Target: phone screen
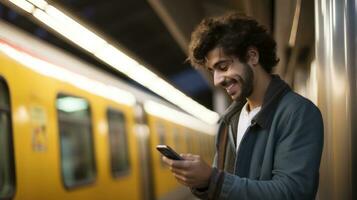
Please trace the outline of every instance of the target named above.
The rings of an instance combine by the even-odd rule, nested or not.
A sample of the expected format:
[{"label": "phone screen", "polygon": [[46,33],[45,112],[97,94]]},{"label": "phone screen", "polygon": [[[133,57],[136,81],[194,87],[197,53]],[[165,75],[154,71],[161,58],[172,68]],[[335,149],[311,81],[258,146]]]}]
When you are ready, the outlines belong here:
[{"label": "phone screen", "polygon": [[158,151],[164,155],[164,156],[173,160],[183,160],[183,158],[171,148],[169,146],[165,145],[157,145],[156,147]]}]

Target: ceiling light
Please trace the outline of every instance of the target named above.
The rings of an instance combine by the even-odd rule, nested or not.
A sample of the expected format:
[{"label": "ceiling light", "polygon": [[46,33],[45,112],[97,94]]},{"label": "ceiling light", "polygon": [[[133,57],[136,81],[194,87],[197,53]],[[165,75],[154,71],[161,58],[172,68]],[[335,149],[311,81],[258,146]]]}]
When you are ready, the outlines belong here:
[{"label": "ceiling light", "polygon": [[35,7],[30,3],[26,1],[20,0],[8,0],[12,3],[22,9],[29,13],[31,13]]},{"label": "ceiling light", "polygon": [[66,38],[97,57],[106,63],[152,91],[194,116],[210,124],[215,124],[219,117],[217,113],[206,108],[189,97],[158,76],[136,61],[128,56],[117,48],[100,37],[71,18],[55,7],[50,5],[45,0],[27,0],[39,8],[37,8],[32,10],[33,16]]},{"label": "ceiling light", "polygon": [[45,9],[48,4],[46,1],[42,0],[26,0],[31,3],[37,7],[43,10]]}]

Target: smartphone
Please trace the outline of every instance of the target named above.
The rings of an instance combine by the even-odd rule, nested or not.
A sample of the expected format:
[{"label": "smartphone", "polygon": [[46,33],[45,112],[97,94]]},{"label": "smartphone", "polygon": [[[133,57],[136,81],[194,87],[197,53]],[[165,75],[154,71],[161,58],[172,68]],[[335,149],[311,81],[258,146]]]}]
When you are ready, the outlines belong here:
[{"label": "smartphone", "polygon": [[184,160],[180,155],[173,150],[173,149],[166,145],[157,145],[156,148],[160,153],[164,155],[164,156],[173,160]]}]

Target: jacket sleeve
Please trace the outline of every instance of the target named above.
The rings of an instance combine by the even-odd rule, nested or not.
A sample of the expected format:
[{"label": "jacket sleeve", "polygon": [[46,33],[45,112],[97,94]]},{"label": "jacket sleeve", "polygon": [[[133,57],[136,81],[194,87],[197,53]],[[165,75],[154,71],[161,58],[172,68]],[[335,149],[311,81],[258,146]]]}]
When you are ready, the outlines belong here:
[{"label": "jacket sleeve", "polygon": [[[217,178],[211,178],[211,181],[219,181],[216,183],[210,183],[209,193],[215,193],[208,199],[247,200],[311,200],[315,198],[318,184],[318,176],[323,144],[323,124],[320,112],[312,103],[298,107],[296,111],[291,114],[284,129],[281,134],[276,140],[272,176],[272,180],[255,180],[244,178],[225,172],[218,172],[213,175]],[[223,185],[218,188],[217,185]]]},{"label": "jacket sleeve", "polygon": [[[208,188],[200,188],[202,189],[194,188],[190,188],[192,193],[198,198],[201,199],[210,199],[209,196],[212,196],[214,191],[216,190],[208,189],[211,188],[216,188],[216,185],[214,185],[223,181],[219,181],[217,180],[221,177],[219,175],[218,177],[217,162],[217,154],[215,154],[212,165],[213,169],[210,179]],[[211,194],[208,193],[210,192]],[[223,178],[222,176],[221,178]]]}]

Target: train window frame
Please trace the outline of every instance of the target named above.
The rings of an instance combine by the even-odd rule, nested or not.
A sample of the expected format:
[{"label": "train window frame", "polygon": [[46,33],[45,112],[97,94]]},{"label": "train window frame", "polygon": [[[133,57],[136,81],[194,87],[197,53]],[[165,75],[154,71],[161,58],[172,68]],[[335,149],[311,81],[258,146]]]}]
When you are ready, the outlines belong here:
[{"label": "train window frame", "polygon": [[[131,168],[130,146],[128,142],[129,142],[128,135],[129,135],[128,131],[127,118],[125,115],[126,114],[118,109],[117,109],[110,107],[108,107],[106,111],[107,122],[108,126],[108,144],[109,152],[110,172],[111,174],[114,179],[117,179],[127,175],[130,174]],[[110,122],[111,122],[109,114],[112,113],[118,114],[122,116],[123,122],[121,122],[124,126],[124,134],[123,132],[124,138],[124,143],[125,147],[123,147],[124,149],[127,161],[127,165],[125,169],[123,170],[118,171],[114,171],[113,166],[113,156],[112,145],[111,140],[112,142],[111,133],[111,127]]]},{"label": "train window frame", "polygon": [[181,137],[180,132],[180,131],[179,127],[175,126],[173,126],[172,129],[173,146],[174,149],[179,152],[182,152],[181,142],[180,139],[181,141],[180,135]]},{"label": "train window frame", "polygon": [[[86,98],[66,93],[61,92],[57,94],[55,102],[55,108],[57,112],[58,133],[59,137],[60,159],[60,166],[62,181],[63,186],[68,190],[70,190],[86,186],[90,186],[91,185],[96,181],[97,177],[97,173],[96,154],[94,138],[93,123],[92,113],[91,109],[91,105],[90,101]],[[88,115],[87,124],[88,122],[87,130],[88,134],[89,144],[87,144],[90,151],[89,156],[92,160],[92,163],[88,166],[92,165],[92,176],[91,178],[87,180],[83,180],[69,184],[67,183],[64,171],[64,166],[63,165],[64,161],[63,156],[63,148],[62,150],[63,144],[61,126],[62,122],[68,123],[68,119],[67,121],[62,119],[61,112],[58,108],[57,102],[60,97],[69,97],[78,98],[86,101],[88,105]]]},{"label": "train window frame", "polygon": [[[4,114],[5,115],[7,120],[6,119],[8,129],[7,134],[7,143],[7,151],[9,152],[8,163],[7,169],[11,172],[8,173],[9,177],[9,185],[4,184],[4,186],[8,187],[9,192],[6,194],[1,194],[2,190],[1,185],[0,186],[0,199],[8,200],[13,199],[16,193],[16,185],[17,187],[16,178],[15,162],[14,147],[14,142],[13,144],[14,138],[13,133],[12,122],[11,101],[11,97],[10,90],[6,81],[1,75],[0,78],[0,85],[4,86],[0,88],[0,92],[3,88],[7,95],[0,95],[0,98],[4,97],[7,98],[7,106],[6,104],[2,105],[0,103],[0,120]],[[6,165],[5,167],[2,169],[5,169]]]},{"label": "train window frame", "polygon": [[[168,139],[166,134],[168,130],[167,124],[166,126],[164,121],[161,119],[155,121],[155,126],[158,142],[158,144],[166,144],[167,146],[167,143],[166,143]],[[161,158],[161,156],[159,156],[159,161],[162,168],[168,168],[168,166]]]},{"label": "train window frame", "polygon": [[188,129],[185,130],[185,135],[186,145],[187,153],[189,153],[193,154],[193,141],[192,132]]},{"label": "train window frame", "polygon": [[165,133],[167,128],[164,123],[163,121],[159,120],[157,120],[155,125],[156,127],[156,131],[158,138],[158,143],[161,144],[166,144],[167,140],[167,135]]}]

